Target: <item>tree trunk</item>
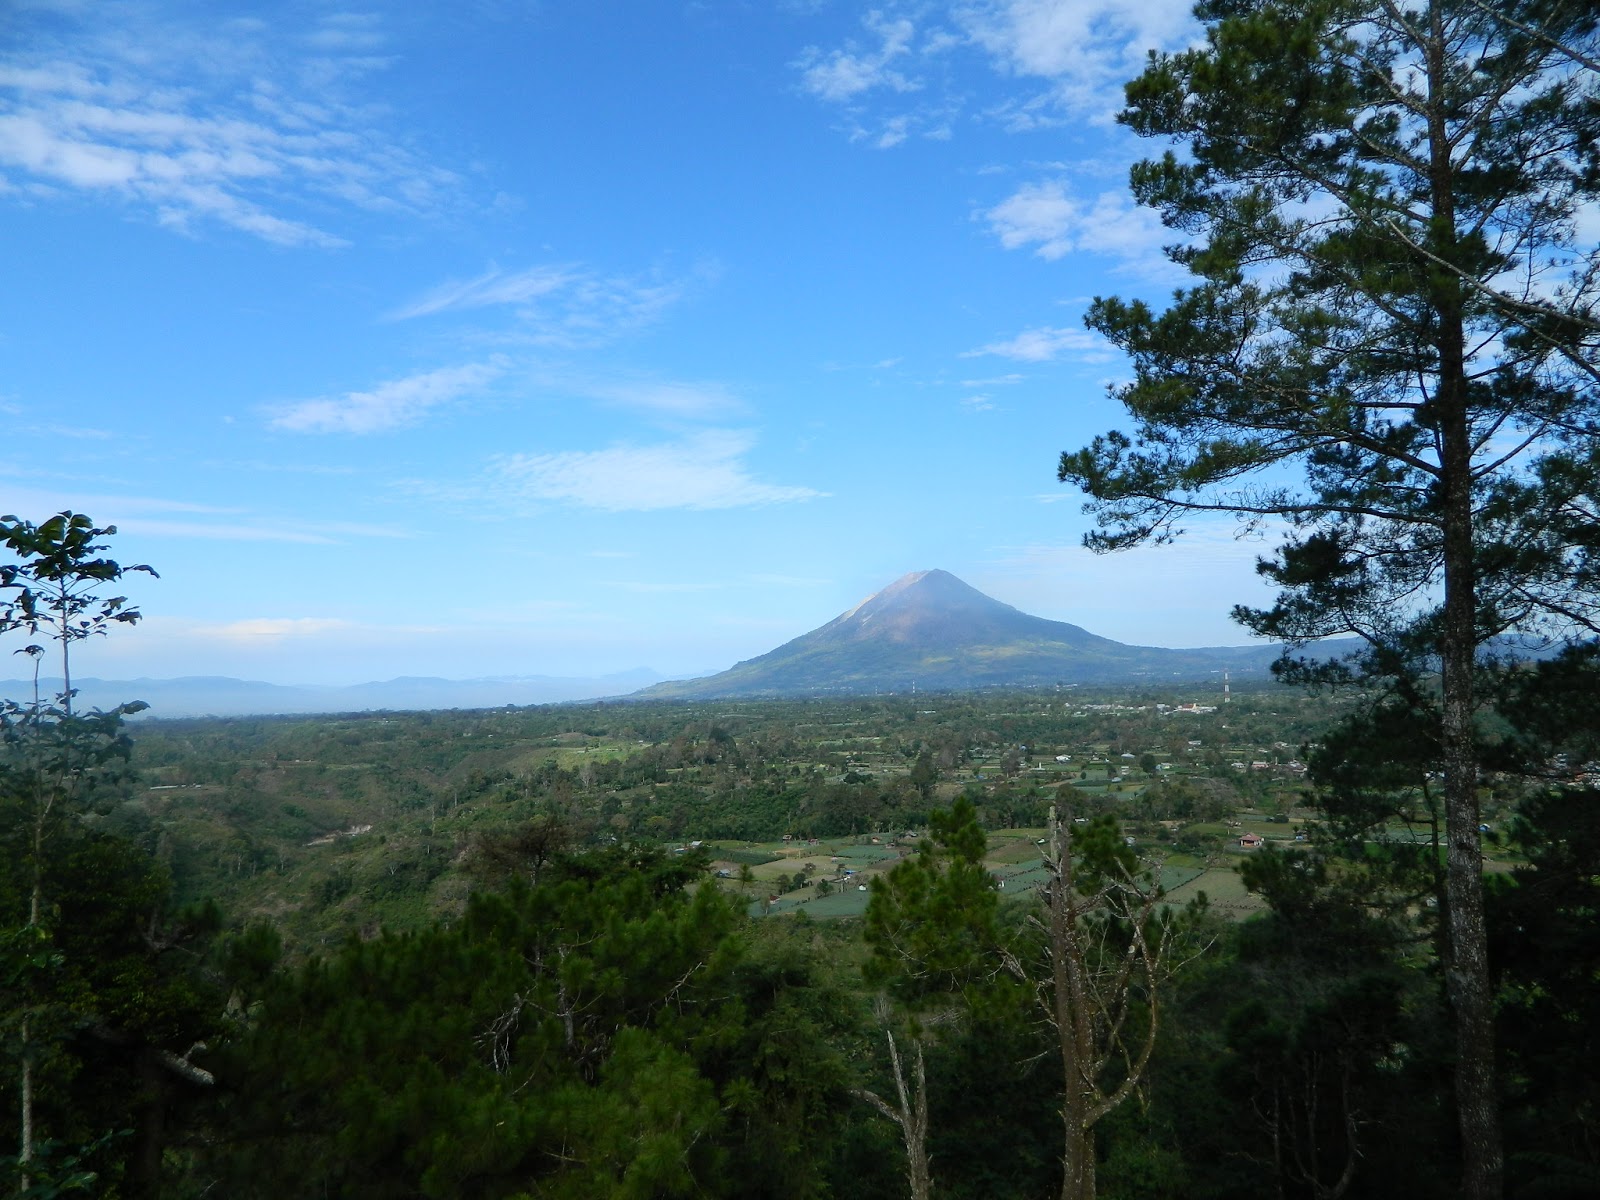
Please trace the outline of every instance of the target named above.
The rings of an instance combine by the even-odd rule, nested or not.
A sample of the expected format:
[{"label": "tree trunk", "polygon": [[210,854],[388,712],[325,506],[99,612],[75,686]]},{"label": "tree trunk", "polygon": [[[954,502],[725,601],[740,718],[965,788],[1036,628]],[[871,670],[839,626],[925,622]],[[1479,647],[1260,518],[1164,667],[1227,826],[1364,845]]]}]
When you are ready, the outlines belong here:
[{"label": "tree trunk", "polygon": [[1091,1075],[1094,1050],[1092,1018],[1085,994],[1083,952],[1078,940],[1071,838],[1071,810],[1066,811],[1065,824],[1053,806],[1050,811],[1050,851],[1057,867],[1050,894],[1050,950],[1054,995],[1054,1018],[1061,1054],[1063,1073],[1063,1177],[1060,1200],[1094,1200],[1096,1192],[1092,1107],[1098,1098]]},{"label": "tree trunk", "polygon": [[133,1197],[158,1197],[161,1189],[161,1168],[164,1155],[167,1081],[157,1052],[147,1046],[141,1046],[137,1052],[142,1095],[139,1108],[136,1152],[132,1158],[128,1194]]},{"label": "tree trunk", "polygon": [[[1439,647],[1442,679],[1441,759],[1444,766],[1447,852],[1446,891],[1448,929],[1447,988],[1455,1019],[1457,1054],[1455,1088],[1463,1161],[1461,1193],[1465,1200],[1498,1200],[1502,1193],[1503,1157],[1494,1070],[1493,1000],[1488,969],[1479,827],[1477,751],[1474,726],[1474,669],[1478,642],[1474,537],[1472,435],[1465,358],[1464,304],[1459,280],[1435,276],[1432,283],[1439,353],[1436,405],[1440,448],[1444,585],[1443,631]],[[1448,89],[1447,42],[1440,0],[1431,0],[1428,41],[1430,180],[1436,254],[1447,263],[1456,259],[1455,174],[1444,97]]]},{"label": "tree trunk", "polygon": [[[1461,523],[1450,519],[1446,529],[1446,568],[1445,635],[1440,646],[1442,665],[1442,756],[1445,776],[1446,826],[1447,989],[1455,1020],[1457,1054],[1455,1088],[1463,1155],[1462,1194],[1467,1200],[1498,1200],[1502,1193],[1503,1157],[1495,1080],[1493,998],[1488,967],[1479,825],[1477,756],[1473,724],[1473,672],[1476,644],[1473,612],[1470,514],[1464,530],[1452,527]],[[1465,480],[1454,490],[1467,492]],[[1452,551],[1451,542],[1467,544]]]},{"label": "tree trunk", "polygon": [[885,1029],[899,1106],[892,1106],[870,1090],[855,1089],[854,1094],[866,1101],[901,1128],[907,1159],[907,1176],[911,1200],[930,1200],[932,1190],[931,1159],[927,1149],[928,1119],[924,1053],[920,1042],[915,1042],[914,1077],[908,1086],[901,1056],[891,1030]]},{"label": "tree trunk", "polygon": [[1096,1200],[1096,1180],[1093,1132],[1088,1129],[1073,1129],[1069,1127],[1066,1131],[1067,1151],[1064,1161],[1065,1170],[1060,1200]]},{"label": "tree trunk", "polygon": [[30,1019],[24,1018],[21,1024],[22,1055],[20,1089],[20,1116],[21,1128],[18,1164],[20,1169],[19,1192],[26,1195],[31,1183],[29,1171],[33,1156],[34,1137],[33,1108],[32,1048],[30,1042]]}]

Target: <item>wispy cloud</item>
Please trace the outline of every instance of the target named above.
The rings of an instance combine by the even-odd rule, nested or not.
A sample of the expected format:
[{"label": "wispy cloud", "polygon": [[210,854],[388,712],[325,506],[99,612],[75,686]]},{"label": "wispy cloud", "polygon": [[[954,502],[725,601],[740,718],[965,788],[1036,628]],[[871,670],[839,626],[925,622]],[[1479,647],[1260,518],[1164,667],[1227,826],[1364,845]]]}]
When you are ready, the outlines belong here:
[{"label": "wispy cloud", "polygon": [[255,618],[208,626],[198,625],[189,631],[192,635],[227,641],[280,641],[292,638],[312,637],[348,630],[352,624],[342,619],[301,617],[297,618]]},{"label": "wispy cloud", "polygon": [[836,581],[829,579],[797,576],[782,574],[759,573],[750,575],[749,582],[764,587],[806,588],[830,586]]},{"label": "wispy cloud", "polygon": [[10,431],[12,435],[26,434],[51,438],[63,438],[75,440],[106,441],[116,439],[122,436],[112,431],[89,427],[82,427],[59,424],[24,425],[21,429],[14,426]]},{"label": "wispy cloud", "polygon": [[635,381],[590,382],[578,385],[579,392],[608,404],[665,417],[705,420],[744,412],[747,406],[724,385],[714,382]]},{"label": "wispy cloud", "polygon": [[963,358],[993,355],[1028,362],[1045,362],[1067,354],[1086,362],[1104,362],[1114,360],[1116,352],[1101,336],[1086,330],[1070,328],[1038,327],[1025,330],[1009,340],[992,343],[964,353]]},{"label": "wispy cloud", "polygon": [[[845,115],[844,127],[852,141],[865,142],[879,149],[889,149],[914,136],[937,140],[948,140],[959,103],[955,97],[940,95],[924,96],[912,101],[910,96],[924,92],[923,70],[958,46],[961,39],[936,23],[920,30],[911,15],[874,9],[861,18],[865,39],[852,38],[836,49],[808,46],[793,64],[799,73],[801,89],[823,101],[839,106]],[[895,97],[896,112],[871,112],[870,104],[880,97]]]},{"label": "wispy cloud", "polygon": [[260,542],[317,545],[335,544],[338,539],[294,525],[275,525],[162,520],[142,517],[128,517],[117,522],[123,533],[184,539],[218,540],[232,542]]},{"label": "wispy cloud", "polygon": [[865,49],[853,39],[843,48],[826,52],[816,47],[807,47],[798,61],[803,89],[820,98],[834,103],[850,100],[866,92],[882,89],[903,93],[916,90],[921,85],[897,66],[910,54],[915,27],[907,17],[890,17],[875,9],[863,18],[863,24],[872,40]]},{"label": "wispy cloud", "polygon": [[1197,35],[1189,0],[954,0],[940,5],[920,0],[887,0],[862,18],[864,33],[832,48],[810,46],[795,63],[803,91],[844,109],[852,118],[845,126],[852,139],[887,148],[914,132],[931,137],[951,137],[959,115],[974,103],[970,77],[952,69],[963,55],[1009,82],[1015,93],[979,110],[982,118],[1014,132],[1056,128],[1085,119],[1105,123],[1121,105],[1120,83],[1141,71],[1149,49],[1179,49]]},{"label": "wispy cloud", "polygon": [[30,488],[0,478],[0,512],[29,514],[33,517],[68,510],[92,513],[97,523],[116,525],[121,534],[188,539],[333,545],[352,538],[404,538],[412,536],[407,529],[355,522],[297,519],[290,520],[237,507],[226,507],[146,495],[86,492],[78,488]]},{"label": "wispy cloud", "polygon": [[[691,279],[659,279],[608,275],[578,264],[554,264],[510,272],[494,267],[470,279],[445,281],[389,314],[390,320],[409,320],[448,312],[495,308],[512,308],[522,336],[531,343],[571,348],[604,344],[620,335],[650,324],[686,295]],[[714,274],[715,267],[700,267],[695,276]]]},{"label": "wispy cloud", "polygon": [[257,471],[271,473],[300,474],[314,476],[341,477],[351,476],[361,473],[355,466],[288,462],[271,462],[259,460],[231,461],[214,461],[206,465],[224,469]]},{"label": "wispy cloud", "polygon": [[703,581],[685,582],[625,581],[613,585],[628,592],[642,594],[689,594],[723,589],[723,584]]},{"label": "wispy cloud", "polygon": [[[355,622],[339,618],[317,617],[259,617],[219,623],[183,622],[180,629],[186,637],[239,644],[244,646],[297,641],[325,640],[331,637],[346,639],[352,636],[429,636],[453,632],[442,626],[416,625],[384,625]],[[165,622],[174,626],[178,622]]]},{"label": "wispy cloud", "polygon": [[546,265],[508,273],[494,267],[472,279],[446,281],[390,315],[393,320],[405,320],[451,310],[483,308],[504,305],[523,305],[568,289],[584,277],[584,272],[573,266]]},{"label": "wispy cloud", "polygon": [[[41,199],[65,191],[120,201],[179,231],[219,224],[280,245],[337,246],[344,239],[322,227],[330,205],[379,210],[429,210],[458,185],[454,175],[421,161],[383,133],[377,110],[346,95],[352,83],[385,66],[382,28],[372,16],[330,15],[309,27],[207,16],[190,23],[134,4],[54,7],[40,19],[50,20],[51,37],[13,29],[9,51],[0,52],[0,165],[8,189]],[[28,14],[10,16],[26,27]]]},{"label": "wispy cloud", "polygon": [[493,473],[504,487],[529,500],[559,503],[613,512],[673,509],[709,510],[746,507],[811,500],[826,494],[810,488],[766,483],[753,476],[745,460],[755,441],[748,433],[718,429],[656,446],[620,445],[601,450],[509,455],[496,460]]},{"label": "wispy cloud", "polygon": [[487,387],[507,369],[505,361],[498,359],[489,362],[442,368],[385,382],[367,391],[346,393],[340,396],[311,399],[279,407],[270,413],[270,426],[290,432],[367,434],[385,432],[414,425],[433,409]]},{"label": "wispy cloud", "polygon": [[[112,493],[87,493],[77,488],[54,489],[22,487],[0,478],[0,511],[15,513],[52,513],[67,510],[92,512],[97,522],[117,522],[151,513],[174,514],[237,515],[240,509],[148,496]],[[57,478],[71,479],[65,474]]]},{"label": "wispy cloud", "polygon": [[880,371],[891,370],[901,365],[905,360],[903,356],[891,356],[870,363],[858,362],[844,362],[828,361],[821,364],[819,369],[829,372],[854,371]]}]

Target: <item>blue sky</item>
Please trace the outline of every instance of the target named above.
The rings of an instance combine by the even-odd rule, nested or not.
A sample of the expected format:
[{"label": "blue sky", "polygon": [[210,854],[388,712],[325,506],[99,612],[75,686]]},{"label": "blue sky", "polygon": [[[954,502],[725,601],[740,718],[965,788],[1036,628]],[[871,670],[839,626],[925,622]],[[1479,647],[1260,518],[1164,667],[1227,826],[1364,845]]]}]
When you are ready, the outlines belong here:
[{"label": "blue sky", "polygon": [[517,2],[492,0],[386,6],[11,0],[0,40],[0,392],[0,510],[39,519],[66,506],[119,526],[116,555],[162,573],[131,586],[147,620],[83,652],[84,670],[107,677],[223,674],[281,682],[345,683],[403,675],[593,674],[647,665],[670,675],[721,669],[817,626],[905,572],[941,566],[1009,604],[1128,642],[1181,646],[1243,642],[1228,606],[1263,598],[1251,566],[1260,549],[1219,522],[1174,547],[1098,559],[1081,548],[1080,498],[1054,481],[1055,458],[1120,420],[1104,389],[1127,369],[1081,322],[1094,294],[1166,296],[1177,281],[1159,251],[1168,232],[1126,198],[1127,165],[1150,151],[1110,120],[1148,47],[1179,48],[1196,35],[1183,0],[972,0],[951,4]]}]

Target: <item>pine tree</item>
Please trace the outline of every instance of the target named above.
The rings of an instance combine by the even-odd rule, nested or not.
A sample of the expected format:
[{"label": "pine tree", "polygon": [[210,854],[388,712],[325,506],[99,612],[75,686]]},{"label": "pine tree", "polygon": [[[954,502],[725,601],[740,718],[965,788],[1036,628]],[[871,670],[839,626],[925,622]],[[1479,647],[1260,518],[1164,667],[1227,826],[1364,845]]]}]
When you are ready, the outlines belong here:
[{"label": "pine tree", "polygon": [[1600,506],[1600,257],[1586,216],[1600,195],[1600,43],[1595,6],[1585,0],[1284,0],[1262,4],[1213,0],[1196,7],[1207,28],[1204,47],[1156,58],[1130,87],[1122,121],[1140,135],[1177,140],[1185,149],[1134,167],[1133,192],[1187,240],[1168,253],[1195,276],[1164,313],[1114,298],[1095,301],[1088,323],[1132,355],[1136,377],[1117,392],[1136,425],[1061,456],[1059,477],[1083,487],[1101,524],[1087,542],[1100,550],[1171,538],[1191,513],[1236,513],[1259,525],[1287,522],[1287,540],[1259,569],[1282,593],[1272,609],[1235,611],[1253,632],[1297,642],[1348,632],[1439,669],[1447,853],[1448,983],[1457,1029],[1456,1099],[1463,1145],[1463,1194],[1480,1199],[1501,1194],[1502,1153],[1495,1094],[1492,994],[1486,957],[1480,858],[1474,665],[1481,646],[1510,630],[1578,637],[1600,628]]}]

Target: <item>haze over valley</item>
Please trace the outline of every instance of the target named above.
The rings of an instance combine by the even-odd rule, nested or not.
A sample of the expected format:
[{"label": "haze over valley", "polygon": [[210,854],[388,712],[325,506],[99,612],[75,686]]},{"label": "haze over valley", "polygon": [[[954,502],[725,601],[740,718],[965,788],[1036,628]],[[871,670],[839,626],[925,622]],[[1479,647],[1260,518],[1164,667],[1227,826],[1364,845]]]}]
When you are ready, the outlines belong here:
[{"label": "haze over valley", "polygon": [[[148,704],[150,717],[448,709],[573,702],[603,697],[645,700],[763,696],[770,697],[949,692],[1004,688],[1069,688],[1091,685],[1209,681],[1219,689],[1225,674],[1240,681],[1261,680],[1282,648],[1263,645],[1177,650],[1120,644],[1072,625],[1030,616],[980,593],[946,571],[936,570],[909,573],[823,626],[754,659],[696,679],[665,681],[647,668],[596,678],[525,677],[468,679],[400,678],[350,686],[297,687],[216,677],[122,680],[76,679],[82,702],[107,708],[134,697]],[[31,690],[32,681],[0,681],[0,692],[19,696]],[[48,678],[40,682],[47,691],[60,683]]]}]

